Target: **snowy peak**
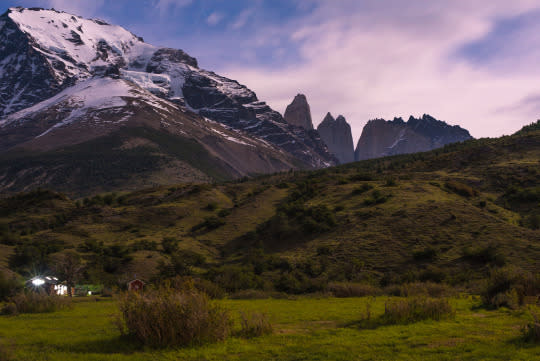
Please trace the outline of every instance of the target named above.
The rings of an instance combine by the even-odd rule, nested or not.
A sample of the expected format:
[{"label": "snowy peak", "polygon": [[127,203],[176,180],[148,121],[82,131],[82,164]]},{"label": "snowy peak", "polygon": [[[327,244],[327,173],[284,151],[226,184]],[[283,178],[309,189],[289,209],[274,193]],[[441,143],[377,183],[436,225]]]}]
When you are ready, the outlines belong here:
[{"label": "snowy peak", "polygon": [[132,63],[142,63],[146,64],[157,48],[143,42],[143,40],[120,26],[111,25],[101,20],[93,19],[86,19],[63,12],[52,10],[15,8],[11,8],[6,15],[29,39],[33,48],[44,56],[51,65],[58,80],[63,81],[70,77],[87,78],[94,72],[112,65],[117,66],[124,66]]},{"label": "snowy peak", "polygon": [[[185,112],[191,112],[251,135],[271,144],[292,155],[309,167],[322,167],[336,164],[334,159],[312,128],[308,105],[309,127],[303,128],[289,126],[280,114],[258,99],[255,93],[240,83],[209,71],[198,68],[197,60],[180,49],[161,48],[148,44],[124,28],[95,19],[85,19],[78,16],[53,10],[12,8],[0,17],[0,120],[0,126],[22,124],[25,118],[20,111],[30,111],[68,93],[74,95],[69,99],[76,99],[84,83],[95,78],[123,79],[142,91],[148,92],[164,101],[173,103]],[[77,107],[78,102],[63,103],[65,120],[58,118],[58,128],[72,123],[75,118],[71,114]]]}]

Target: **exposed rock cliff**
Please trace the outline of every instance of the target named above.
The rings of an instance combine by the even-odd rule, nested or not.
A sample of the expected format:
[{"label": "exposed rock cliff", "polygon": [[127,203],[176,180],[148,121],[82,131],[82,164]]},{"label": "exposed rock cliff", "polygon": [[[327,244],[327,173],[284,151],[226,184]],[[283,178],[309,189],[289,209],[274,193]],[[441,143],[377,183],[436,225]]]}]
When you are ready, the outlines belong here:
[{"label": "exposed rock cliff", "polygon": [[472,138],[468,131],[458,126],[452,126],[442,121],[437,120],[429,115],[424,114],[422,118],[415,118],[411,116],[407,122],[400,118],[395,118],[391,121],[387,121],[383,119],[378,119],[370,120],[365,126],[356,148],[355,155],[355,160],[361,160],[382,157],[392,155],[428,151],[448,144],[467,140]]},{"label": "exposed rock cliff", "polygon": [[301,94],[297,94],[292,102],[286,109],[284,116],[285,121],[289,124],[303,128],[307,130],[315,129],[313,127],[311,115],[310,108],[305,95]]},{"label": "exposed rock cliff", "polygon": [[341,164],[355,161],[354,160],[354,147],[350,125],[346,122],[345,118],[341,115],[335,120],[329,112],[317,128],[322,140],[326,143],[330,152],[338,159]]}]

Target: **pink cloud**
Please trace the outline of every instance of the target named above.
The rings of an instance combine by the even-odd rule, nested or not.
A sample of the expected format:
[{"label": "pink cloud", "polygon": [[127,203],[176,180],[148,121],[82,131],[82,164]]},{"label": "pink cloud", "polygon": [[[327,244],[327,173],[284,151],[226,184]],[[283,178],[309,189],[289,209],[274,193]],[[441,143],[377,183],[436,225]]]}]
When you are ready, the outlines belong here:
[{"label": "pink cloud", "polygon": [[352,125],[354,138],[358,138],[366,121],[373,118],[430,114],[451,124],[458,124],[468,129],[477,137],[509,134],[538,118],[536,106],[515,107],[531,94],[540,94],[540,70],[534,62],[511,73],[495,72],[488,68],[479,67],[451,55],[462,45],[483,37],[491,31],[497,19],[521,14],[535,9],[539,4],[535,1],[438,1],[407,1],[389,0],[384,2],[367,0],[362,2],[320,2],[318,9],[304,19],[281,29],[269,28],[254,35],[255,40],[274,36],[276,32],[288,33],[292,43],[297,44],[301,61],[280,69],[226,65],[219,71],[247,85],[277,110],[282,112],[296,93],[303,92],[308,96],[315,124],[320,122],[328,110],[334,114],[343,114]]}]

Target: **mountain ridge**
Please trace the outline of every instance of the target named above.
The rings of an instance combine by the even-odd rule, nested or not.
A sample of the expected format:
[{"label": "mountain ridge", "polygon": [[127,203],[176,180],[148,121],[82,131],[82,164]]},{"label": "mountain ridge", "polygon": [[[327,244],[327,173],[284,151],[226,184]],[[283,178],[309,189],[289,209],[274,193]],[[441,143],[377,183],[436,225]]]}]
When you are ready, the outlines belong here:
[{"label": "mountain ridge", "polygon": [[[88,19],[55,10],[11,8],[0,17],[0,115],[0,149],[5,152],[24,148],[38,153],[78,144],[134,126],[144,125],[194,140],[236,170],[222,176],[234,177],[299,168],[304,169],[330,166],[337,162],[329,152],[317,133],[287,124],[280,114],[258,99],[255,93],[238,82],[199,67],[196,59],[179,49],[161,48],[145,43],[143,39],[120,27],[95,19]],[[145,121],[138,113],[147,114],[149,118]],[[108,87],[115,91],[109,95]],[[226,146],[216,146],[217,142]]]}]

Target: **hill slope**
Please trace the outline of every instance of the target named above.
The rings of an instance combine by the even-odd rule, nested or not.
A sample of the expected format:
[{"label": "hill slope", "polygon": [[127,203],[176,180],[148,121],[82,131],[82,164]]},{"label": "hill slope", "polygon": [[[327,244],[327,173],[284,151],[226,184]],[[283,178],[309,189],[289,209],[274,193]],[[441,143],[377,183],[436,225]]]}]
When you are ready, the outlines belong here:
[{"label": "hill slope", "polygon": [[272,288],[289,292],[307,292],[321,289],[330,280],[347,280],[388,283],[422,280],[443,281],[462,284],[483,276],[492,266],[513,265],[535,272],[540,272],[540,132],[533,129],[509,137],[475,140],[449,146],[430,152],[364,161],[318,171],[282,173],[247,181],[205,185],[182,184],[170,187],[152,188],[125,194],[111,194],[75,201],[56,193],[39,191],[2,200],[2,264],[22,273],[46,266],[49,255],[73,246],[89,265],[87,279],[115,283],[137,275],[149,279],[177,274],[201,274],[232,291],[244,288]]}]

